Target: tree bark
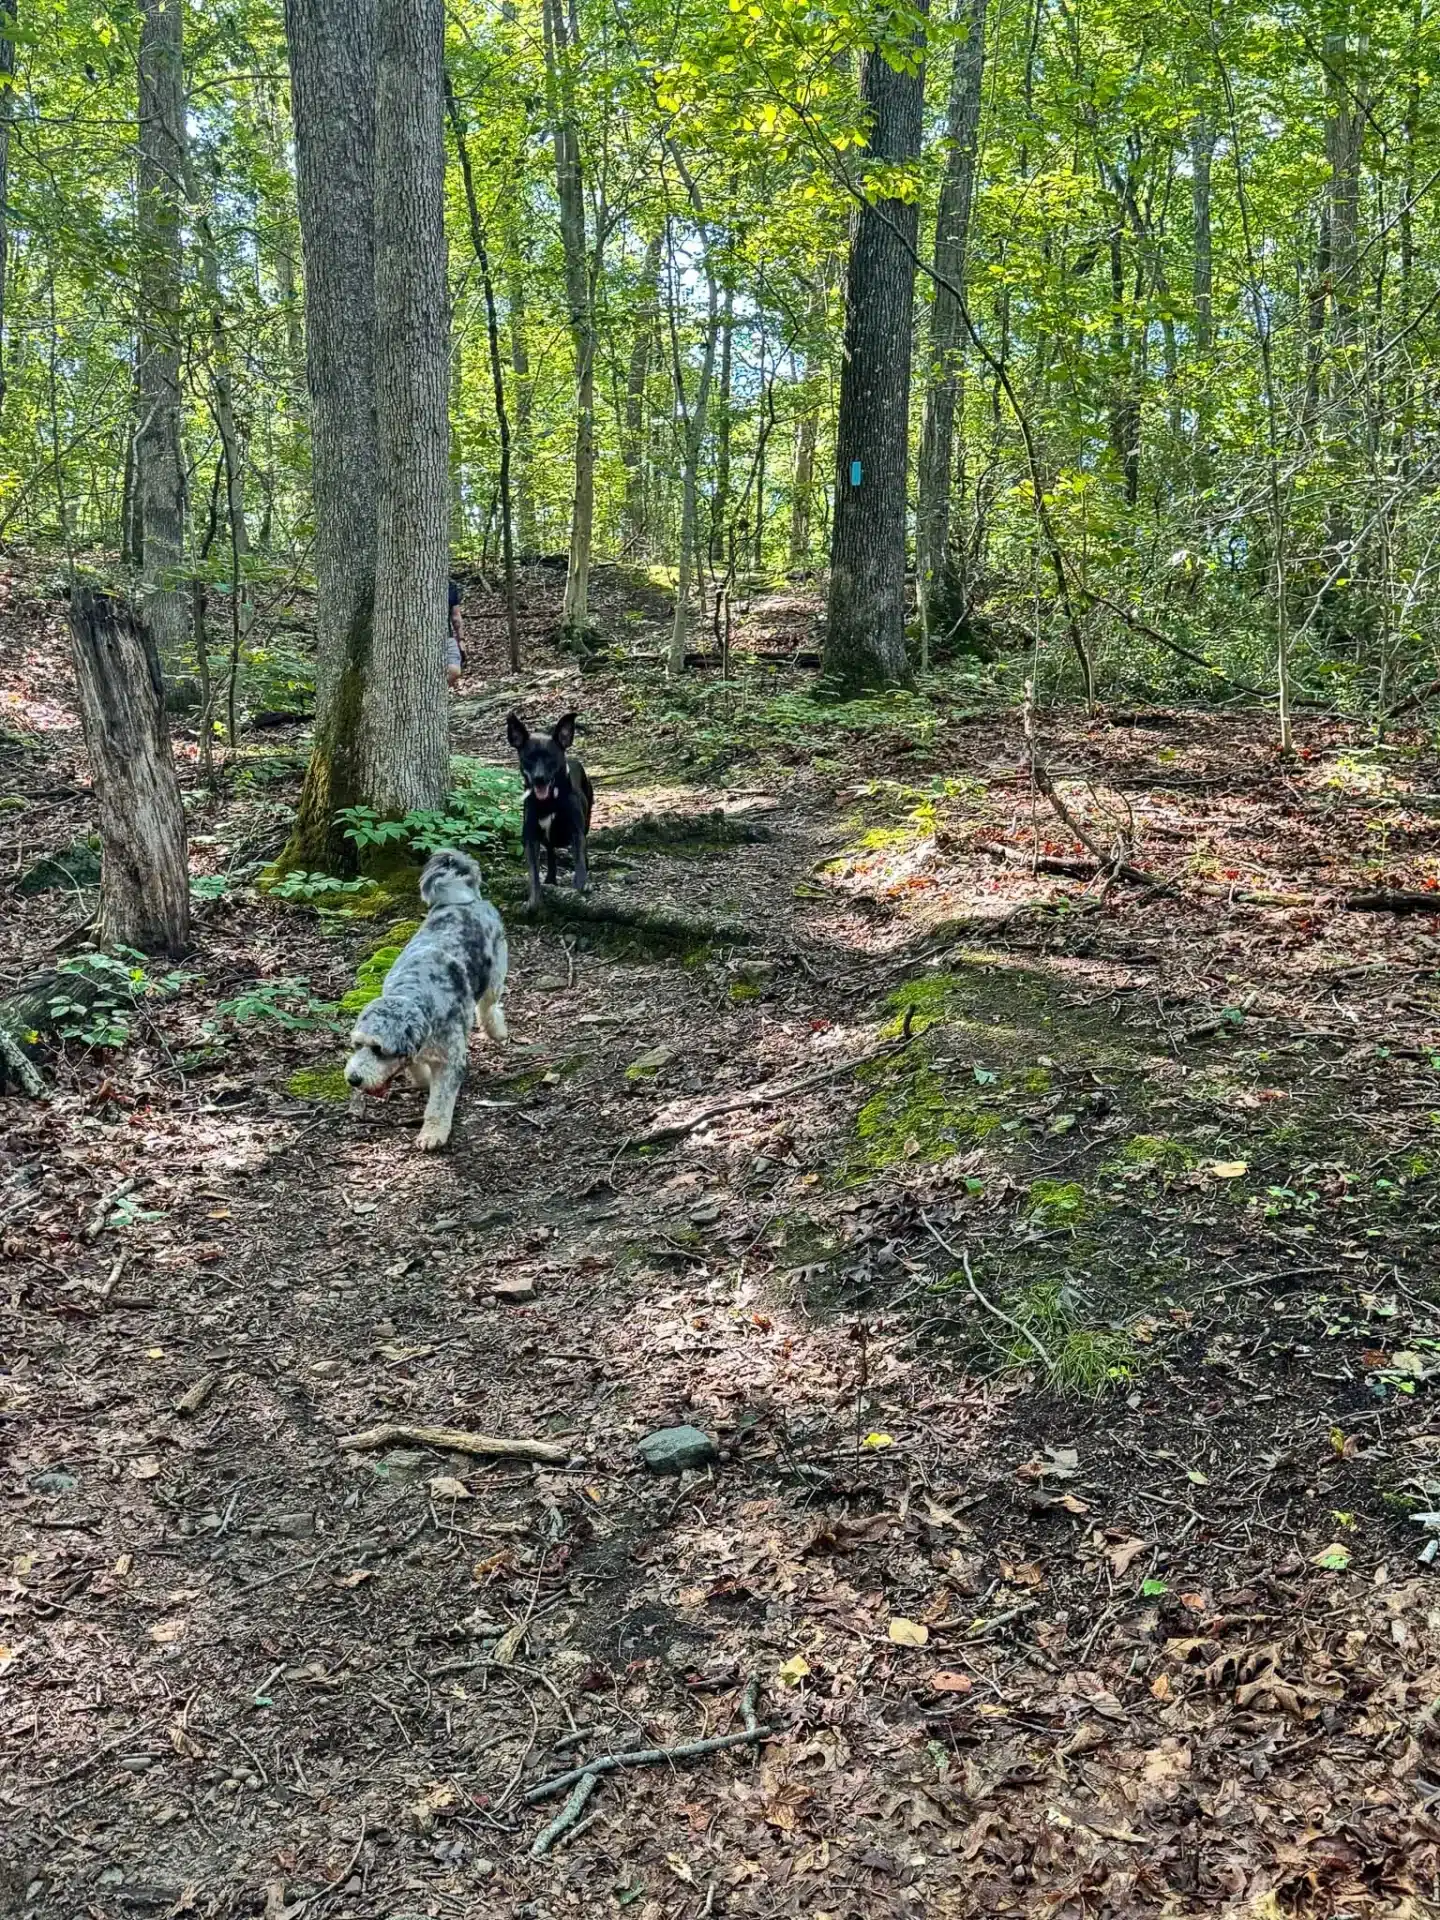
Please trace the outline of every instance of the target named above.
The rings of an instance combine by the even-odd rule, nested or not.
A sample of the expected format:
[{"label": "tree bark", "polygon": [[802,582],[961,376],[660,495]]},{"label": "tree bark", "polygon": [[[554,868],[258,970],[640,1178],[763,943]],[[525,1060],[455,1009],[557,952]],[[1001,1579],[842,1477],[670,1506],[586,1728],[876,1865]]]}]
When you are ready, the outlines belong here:
[{"label": "tree bark", "polygon": [[14,82],[16,55],[17,0],[0,0],[0,406],[4,401],[8,384],[5,348],[6,295],[8,267],[9,215],[8,209],[10,132],[14,116]]},{"label": "tree bark", "polygon": [[798,572],[809,564],[815,464],[821,396],[815,369],[822,356],[831,266],[828,262],[811,290],[807,309],[804,339],[806,373],[797,390],[797,403],[802,410],[797,422],[792,476],[789,539],[789,568]]},{"label": "tree bark", "polygon": [[441,806],[448,786],[448,712],[444,658],[449,551],[448,436],[449,320],[444,205],[444,0],[378,0],[376,19],[375,222],[375,354],[378,491],[373,661],[364,719],[369,804],[388,817]]},{"label": "tree bark", "polygon": [[82,724],[98,804],[102,849],[100,929],[102,940],[150,952],[183,953],[189,945],[189,886],[185,820],[165,714],[165,693],[158,653],[151,634],[103,595],[79,587],[72,589],[69,619]]},{"label": "tree bark", "polygon": [[182,203],[185,160],[183,77],[183,18],[181,0],[143,0],[138,67],[139,90],[137,240],[139,260],[139,416],[136,435],[137,494],[142,526],[142,607],[168,683],[179,684],[189,675],[189,608],[181,574],[184,558],[185,474],[181,440]]},{"label": "tree bark", "polygon": [[575,360],[577,393],[573,501],[568,568],[561,623],[568,634],[582,639],[588,627],[588,583],[593,535],[595,452],[595,381],[596,343],[586,230],[583,175],[570,60],[572,38],[563,0],[543,0],[544,50],[555,161],[567,307]]},{"label": "tree bark", "polygon": [[518,246],[510,252],[507,274],[511,366],[515,377],[515,449],[518,472],[516,482],[516,514],[520,555],[535,554],[538,545],[531,466],[532,452],[531,424],[533,411],[534,387],[529,359],[526,320],[525,258]]},{"label": "tree bark", "polygon": [[947,155],[935,225],[933,260],[936,277],[930,313],[928,381],[919,461],[916,527],[916,564],[921,616],[929,636],[933,601],[948,602],[951,596],[944,590],[953,481],[956,417],[962,390],[965,333],[962,313],[970,222],[972,213],[983,71],[987,0],[960,0],[960,21],[966,32],[956,44],[947,118]]},{"label": "tree bark", "polygon": [[[704,269],[707,291],[707,319],[701,367],[694,402],[688,404],[675,318],[678,274],[672,250],[670,281],[671,325],[676,404],[683,430],[682,507],[675,607],[667,666],[669,674],[683,673],[690,626],[689,592],[696,561],[698,538],[698,480],[717,345],[719,290],[712,261],[712,241],[700,215],[696,201],[697,222],[704,251]],[[694,190],[687,175],[686,183],[694,197]]]},{"label": "tree bark", "polygon": [[658,288],[663,232],[658,229],[648,242],[642,272],[642,285],[627,373],[622,454],[626,477],[623,513],[623,540],[626,551],[644,559],[649,555],[646,460],[647,394],[651,354],[659,305]]},{"label": "tree bark", "polygon": [[720,326],[720,360],[714,496],[709,529],[709,558],[712,569],[724,564],[726,525],[730,512],[734,311],[734,285],[726,284]]},{"label": "tree bark", "polygon": [[[335,822],[336,812],[366,800],[360,710],[372,654],[377,532],[377,442],[375,404],[375,263],[374,259],[375,23],[373,0],[286,0],[298,204],[305,258],[304,288],[315,527],[317,674],[315,735],[295,828],[281,864],[306,870],[353,871],[356,853]],[[433,636],[438,656],[443,617]]]},{"label": "tree bark", "polygon": [[[824,657],[826,677],[843,688],[905,683],[909,679],[904,626],[907,453],[917,209],[914,200],[890,199],[862,206],[853,228],[847,278],[847,309],[837,437],[837,471]],[[923,67],[917,47],[915,72],[896,72],[876,50],[865,56],[861,94],[869,116],[868,151],[876,161],[908,164],[919,155],[923,104]]]},{"label": "tree bark", "polygon": [[1194,481],[1197,491],[1206,492],[1212,481],[1210,446],[1213,410],[1209,366],[1214,337],[1213,306],[1212,172],[1216,128],[1203,110],[1192,123],[1190,139],[1193,260],[1194,347],[1200,364],[1195,419]]},{"label": "tree bark", "polygon": [[511,468],[511,433],[507,406],[495,291],[486,240],[476,197],[464,122],[447,73],[445,77],[445,95],[461,168],[472,241],[481,277],[486,311],[489,356],[500,446],[499,487],[510,668],[518,671],[521,664],[515,560]]}]

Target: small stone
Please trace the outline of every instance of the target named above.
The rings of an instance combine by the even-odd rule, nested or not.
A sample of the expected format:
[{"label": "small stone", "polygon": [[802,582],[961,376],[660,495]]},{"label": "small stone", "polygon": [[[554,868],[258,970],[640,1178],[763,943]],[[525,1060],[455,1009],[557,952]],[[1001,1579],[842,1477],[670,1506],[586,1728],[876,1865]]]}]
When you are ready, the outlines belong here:
[{"label": "small stone", "polygon": [[567,979],[557,975],[546,975],[538,979],[535,984],[538,991],[548,993],[566,990]]},{"label": "small stone", "polygon": [[719,1457],[715,1443],[702,1431],[691,1424],[654,1431],[639,1442],[638,1451],[647,1468],[654,1473],[675,1474],[713,1464]]},{"label": "small stone", "polygon": [[502,1304],[528,1301],[534,1299],[536,1294],[536,1285],[533,1278],[528,1276],[497,1281],[493,1283],[490,1290],[495,1301]]},{"label": "small stone", "polygon": [[46,1495],[57,1496],[74,1491],[79,1485],[78,1476],[62,1469],[48,1469],[33,1473],[27,1482],[32,1491]]}]

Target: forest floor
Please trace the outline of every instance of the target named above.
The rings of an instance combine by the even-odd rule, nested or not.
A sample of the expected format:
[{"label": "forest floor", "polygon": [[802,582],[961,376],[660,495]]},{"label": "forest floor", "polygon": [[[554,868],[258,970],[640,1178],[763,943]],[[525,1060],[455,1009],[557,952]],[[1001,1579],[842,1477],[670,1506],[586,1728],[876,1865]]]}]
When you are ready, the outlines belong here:
[{"label": "forest floor", "polygon": [[[663,939],[511,915],[510,1049],[477,1043],[450,1150],[417,1153],[418,1095],[349,1112],[328,1087],[342,1050],[330,1013],[410,901],[368,920],[266,897],[247,880],[282,841],[303,747],[298,728],[253,734],[211,797],[182,738],[199,892],[194,953],[134,1008],[126,1045],[51,1048],[48,1102],[0,1102],[0,1912],[41,1915],[622,1916],[1397,1915],[1440,1912],[1440,1589],[1416,1515],[1440,1507],[1440,1013],[1436,917],[1345,910],[1346,889],[1434,886],[1440,852],[1440,764],[1418,734],[1387,745],[1317,717],[1282,762],[1263,716],[1187,711],[1042,716],[1043,750],[1070,806],[1105,841],[1128,820],[1136,861],[1172,891],[1041,874],[986,847],[1082,851],[1030,787],[1013,675],[956,667],[921,698],[824,707],[789,657],[812,643],[813,605],[777,595],[754,609],[733,689],[620,664],[587,673],[541,644],[548,588],[532,581],[531,672],[504,679],[492,606],[471,605],[479,656],[455,712],[456,750],[501,764],[507,703],[537,722],[576,705],[602,826],[722,808],[745,838],[596,850],[594,899],[741,925],[747,940]],[[84,874],[23,895],[14,884],[93,827],[59,608],[0,581],[0,991],[50,965],[94,905]],[[564,1801],[526,1792],[590,1756],[735,1732],[753,1678],[765,1743],[610,1774],[546,1858],[530,1847]],[[342,1442],[376,1424],[447,1426],[555,1442],[559,1466]],[[681,1421],[713,1437],[719,1458],[679,1480],[649,1473],[636,1443]],[[659,646],[644,598],[631,607],[630,644]],[[1314,896],[1314,904],[1248,904],[1244,889]]]}]

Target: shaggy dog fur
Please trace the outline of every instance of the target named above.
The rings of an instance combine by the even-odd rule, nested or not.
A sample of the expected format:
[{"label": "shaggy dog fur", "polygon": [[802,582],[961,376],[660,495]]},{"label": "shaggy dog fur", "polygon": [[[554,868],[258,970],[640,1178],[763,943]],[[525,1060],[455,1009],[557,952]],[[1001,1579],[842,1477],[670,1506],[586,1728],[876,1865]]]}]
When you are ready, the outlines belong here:
[{"label": "shaggy dog fur", "polygon": [[351,1037],[353,1051],[344,1070],[348,1084],[360,1094],[381,1095],[400,1072],[429,1094],[418,1144],[423,1151],[443,1147],[450,1136],[455,1104],[466,1071],[469,1036],[477,1021],[497,1044],[509,1037],[500,1002],[507,978],[508,952],[504,926],[494,906],[483,897],[481,871],[467,855],[448,850],[436,853],[421,874],[420,893],[430,912],[389,970],[381,995],[361,1011]]}]

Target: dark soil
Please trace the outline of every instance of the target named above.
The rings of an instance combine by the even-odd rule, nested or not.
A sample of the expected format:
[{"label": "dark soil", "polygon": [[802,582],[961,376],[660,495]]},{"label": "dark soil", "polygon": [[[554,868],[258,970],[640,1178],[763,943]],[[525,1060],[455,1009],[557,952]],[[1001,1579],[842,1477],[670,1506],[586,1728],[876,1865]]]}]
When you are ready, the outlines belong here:
[{"label": "dark soil", "polygon": [[[596,898],[746,924],[746,950],[626,951],[572,923],[512,921],[509,1057],[478,1041],[449,1151],[417,1153],[418,1095],[349,1110],[289,1090],[295,1071],[339,1064],[331,1008],[410,901],[364,923],[265,898],[246,878],[281,844],[304,750],[298,728],[265,728],[205,795],[182,727],[195,874],[235,876],[198,906],[195,955],[134,1011],[128,1044],[47,1047],[48,1102],[0,1101],[0,1913],[46,1915],[585,1916],[1392,1915],[1440,1912],[1440,1597],[1418,1514],[1440,1507],[1437,919],[1339,912],[1347,887],[1433,887],[1440,853],[1440,768],[1419,734],[1379,749],[1340,722],[1309,721],[1294,760],[1277,757],[1265,715],[1042,716],[1049,767],[1087,829],[1176,890],[1034,878],[984,845],[1084,853],[1032,789],[1004,670],[956,669],[926,699],[827,710],[783,653],[813,644],[813,600],[757,605],[741,693],[620,664],[589,672],[544,644],[559,575],[527,576],[529,674],[506,682],[495,603],[472,594],[473,682],[456,707],[456,751],[501,762],[507,704],[538,722],[578,705],[601,825],[721,809],[769,834],[724,845],[640,835],[597,861]],[[0,609],[0,821],[6,992],[82,941],[94,890],[14,884],[89,834],[94,819],[57,614],[9,580]],[[695,1762],[610,1774],[549,1858],[528,1851],[561,1802],[523,1796],[587,1756],[734,1731],[751,1677],[777,1738]],[[381,1422],[556,1441],[564,1467],[338,1444]],[[641,1436],[688,1420],[717,1439],[720,1465],[676,1482],[638,1466]],[[626,644],[657,654],[665,609],[637,596]],[[282,980],[291,1024],[222,1011]],[[1311,893],[1304,908],[1244,905],[1226,887]],[[681,1124],[771,1082],[776,1096]],[[534,1298],[497,1304],[494,1283],[519,1278]]]}]

